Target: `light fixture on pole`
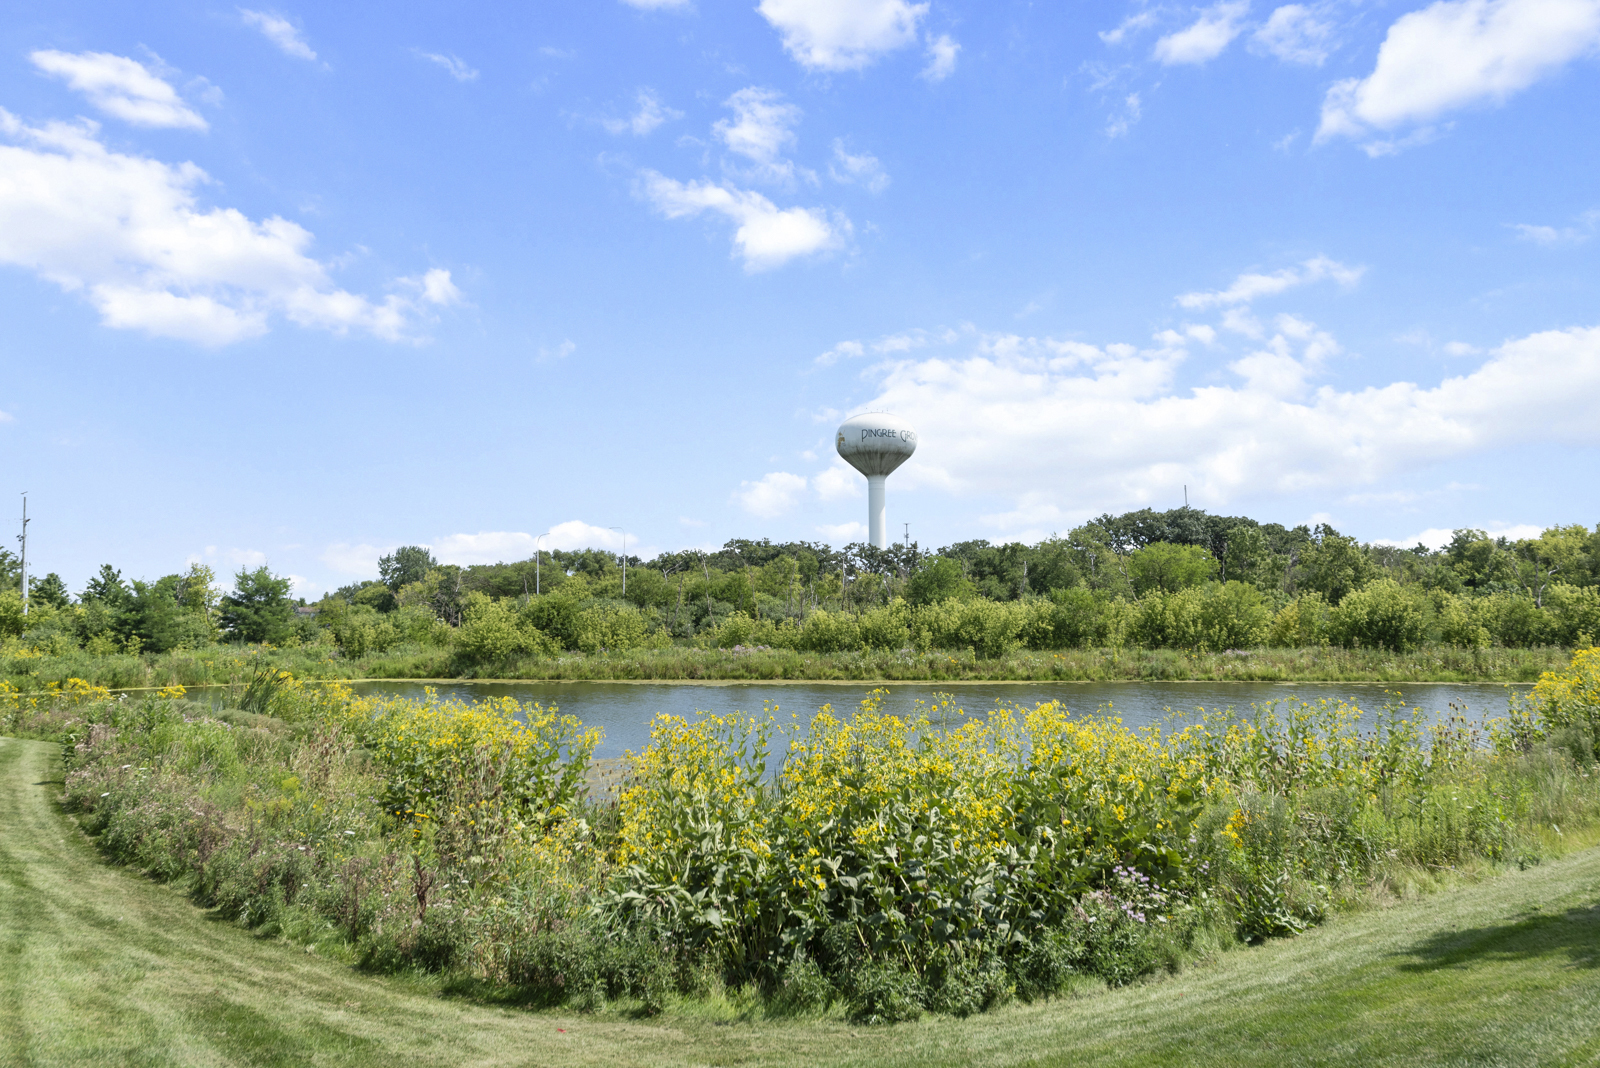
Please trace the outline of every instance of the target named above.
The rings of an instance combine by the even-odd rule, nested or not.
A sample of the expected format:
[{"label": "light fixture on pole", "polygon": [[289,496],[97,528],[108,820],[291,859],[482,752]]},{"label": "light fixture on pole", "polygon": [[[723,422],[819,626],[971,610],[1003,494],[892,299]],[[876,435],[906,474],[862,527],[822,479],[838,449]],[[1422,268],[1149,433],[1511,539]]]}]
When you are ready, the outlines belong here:
[{"label": "light fixture on pole", "polygon": [[551,532],[548,531],[536,537],[536,586],[535,593],[537,597],[540,593],[540,555],[539,542],[543,537],[550,536]]},{"label": "light fixture on pole", "polygon": [[21,583],[22,613],[25,617],[28,613],[27,543],[27,526],[30,521],[27,516],[27,491],[22,491],[23,507],[21,525],[21,533],[18,538],[21,548]]},{"label": "light fixture on pole", "polygon": [[626,595],[627,562],[626,545],[626,533],[619,527],[614,526],[607,528],[617,531],[621,534],[623,542],[622,562],[622,591],[624,598]]}]

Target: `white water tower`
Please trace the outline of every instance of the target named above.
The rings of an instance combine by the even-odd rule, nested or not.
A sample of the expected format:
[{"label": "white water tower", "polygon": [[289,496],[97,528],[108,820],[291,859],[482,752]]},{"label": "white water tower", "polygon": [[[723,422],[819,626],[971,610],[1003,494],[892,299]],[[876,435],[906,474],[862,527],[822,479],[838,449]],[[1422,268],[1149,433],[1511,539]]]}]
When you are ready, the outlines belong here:
[{"label": "white water tower", "polygon": [[879,548],[887,548],[887,532],[885,490],[886,478],[914,453],[918,436],[903,419],[889,413],[873,412],[855,416],[845,421],[838,429],[836,444],[839,455],[867,477],[869,493],[868,509],[869,543]]}]

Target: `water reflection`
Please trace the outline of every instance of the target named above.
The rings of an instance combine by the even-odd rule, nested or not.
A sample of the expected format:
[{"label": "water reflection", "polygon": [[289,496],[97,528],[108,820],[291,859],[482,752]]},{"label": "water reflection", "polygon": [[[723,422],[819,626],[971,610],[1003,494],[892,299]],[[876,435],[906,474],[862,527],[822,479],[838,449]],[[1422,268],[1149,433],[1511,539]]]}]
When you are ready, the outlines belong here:
[{"label": "water reflection", "polygon": [[[904,715],[914,711],[918,700],[933,703],[936,694],[950,694],[968,714],[987,712],[999,702],[1029,705],[1057,699],[1076,715],[1116,715],[1129,728],[1162,723],[1174,715],[1192,715],[1197,708],[1248,708],[1251,704],[1286,699],[1346,699],[1373,713],[1398,691],[1407,703],[1439,717],[1458,705],[1474,721],[1505,714],[1511,694],[1531,689],[1526,684],[1378,683],[1224,683],[1120,682],[1112,683],[924,684],[888,683],[885,711]],[[615,757],[647,745],[650,721],[661,712],[691,716],[698,711],[759,713],[769,702],[785,720],[792,716],[805,723],[822,705],[831,704],[837,714],[850,715],[873,685],[869,683],[762,683],[688,684],[588,682],[453,682],[433,685],[441,697],[511,696],[520,701],[552,705],[605,732],[597,757]],[[404,682],[354,682],[357,692],[421,697],[425,684]]]}]

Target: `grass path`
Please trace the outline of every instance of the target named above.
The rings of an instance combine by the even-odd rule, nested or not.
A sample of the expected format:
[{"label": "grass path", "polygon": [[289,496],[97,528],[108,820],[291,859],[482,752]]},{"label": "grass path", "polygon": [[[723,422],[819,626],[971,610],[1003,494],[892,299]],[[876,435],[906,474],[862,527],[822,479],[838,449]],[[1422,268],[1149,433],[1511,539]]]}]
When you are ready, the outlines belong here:
[{"label": "grass path", "polygon": [[933,1019],[892,1028],[855,1028],[838,1021],[745,1022],[730,1009],[691,1006],[660,1021],[524,1012],[441,997],[426,984],[370,976],[214,920],[175,892],[105,863],[55,803],[61,789],[54,745],[0,738],[0,1065],[617,1065],[727,1065],[802,1064],[939,1066],[964,1064],[1155,1065],[1600,1065],[1600,853],[1597,849],[1386,911],[1346,917],[1297,939],[1227,955],[1167,981],[1032,1006],[1015,1006],[972,1020]]}]

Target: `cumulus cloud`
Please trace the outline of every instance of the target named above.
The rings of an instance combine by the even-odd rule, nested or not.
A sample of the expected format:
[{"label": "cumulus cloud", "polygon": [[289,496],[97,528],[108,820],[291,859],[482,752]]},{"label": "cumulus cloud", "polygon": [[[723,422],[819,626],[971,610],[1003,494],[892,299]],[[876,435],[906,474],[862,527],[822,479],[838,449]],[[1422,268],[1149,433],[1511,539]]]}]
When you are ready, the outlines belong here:
[{"label": "cumulus cloud", "polygon": [[1099,31],[1098,35],[1105,44],[1114,46],[1119,45],[1131,35],[1134,35],[1154,25],[1158,19],[1158,13],[1153,10],[1147,9],[1130,15],[1111,31]]},{"label": "cumulus cloud", "polygon": [[657,554],[656,547],[642,545],[637,535],[587,523],[580,520],[570,520],[551,527],[547,537],[524,532],[484,531],[473,534],[461,533],[446,535],[435,539],[428,547],[441,563],[463,566],[529,559],[533,557],[536,543],[541,550],[559,549],[568,550],[592,548],[621,552],[625,544],[629,555],[647,559]]},{"label": "cumulus cloud", "polygon": [[942,34],[937,37],[930,37],[926,46],[927,64],[919,74],[921,78],[930,82],[942,81],[954,72],[961,45],[948,35]]},{"label": "cumulus cloud", "polygon": [[1300,4],[1288,4],[1275,9],[1265,24],[1259,27],[1252,37],[1252,48],[1287,62],[1319,66],[1325,61],[1332,47],[1334,29],[1332,25],[1318,16],[1312,9]]},{"label": "cumulus cloud", "polygon": [[286,19],[276,14],[240,8],[239,13],[245,24],[261,33],[284,53],[292,57],[312,61],[317,60],[317,55],[306,42],[299,29]]},{"label": "cumulus cloud", "polygon": [[475,81],[480,75],[480,71],[467,64],[458,57],[452,54],[431,53],[418,49],[414,52],[418,57],[442,67],[456,80],[460,82]]},{"label": "cumulus cloud", "polygon": [[319,556],[320,560],[329,567],[342,574],[376,578],[378,574],[378,562],[381,557],[394,551],[395,545],[377,546],[365,543],[353,543],[340,542],[328,545]]},{"label": "cumulus cloud", "polygon": [[635,136],[646,136],[666,122],[682,118],[683,112],[666,106],[651,89],[641,87],[636,96],[636,111],[626,119],[606,119],[600,120],[605,129],[614,134],[630,133]]},{"label": "cumulus cloud", "polygon": [[[1402,16],[1390,27],[1370,76],[1337,82],[1326,94],[1316,141],[1342,136],[1358,138],[1412,124],[1430,122],[1449,112],[1469,105],[1500,102],[1600,45],[1600,0],[1443,0]],[[1406,142],[1373,141],[1368,151],[1376,155],[1399,148]]]},{"label": "cumulus cloud", "polygon": [[866,542],[869,532],[867,526],[859,522],[848,522],[840,524],[823,524],[816,527],[817,531],[821,533],[833,544],[840,545],[862,542]]},{"label": "cumulus cloud", "polygon": [[737,223],[733,241],[747,271],[753,272],[775,268],[794,259],[843,247],[852,231],[848,218],[836,213],[831,215],[821,209],[793,207],[781,210],[764,195],[706,181],[679,182],[648,169],[642,173],[638,193],[666,218],[694,217],[708,211],[721,215]]},{"label": "cumulus cloud", "polygon": [[1239,361],[1240,382],[1179,389],[1175,377],[1188,355],[1182,347],[1099,346],[1009,335],[985,335],[967,355],[906,360],[884,367],[874,406],[900,412],[921,428],[917,465],[901,476],[902,486],[940,485],[959,493],[994,493],[1014,498],[1016,510],[995,519],[1000,524],[1036,523],[1166,499],[1183,483],[1199,499],[1223,504],[1237,497],[1369,484],[1388,475],[1494,448],[1533,442],[1589,446],[1600,444],[1600,425],[1592,417],[1600,398],[1600,327],[1546,331],[1504,343],[1472,371],[1429,386],[1406,381],[1352,390],[1308,386],[1304,378],[1330,340],[1311,324],[1296,320],[1262,354],[1293,358],[1302,368]]},{"label": "cumulus cloud", "polygon": [[733,497],[749,513],[761,518],[772,518],[791,510],[798,502],[800,496],[806,489],[808,483],[806,477],[786,472],[770,472],[758,480],[741,482],[739,489],[734,492]]},{"label": "cumulus cloud", "polygon": [[930,7],[927,3],[913,4],[903,0],[762,0],[757,9],[780,34],[784,47],[799,64],[814,70],[837,71],[861,69],[883,54],[916,42],[919,23]]},{"label": "cumulus cloud", "polygon": [[723,103],[734,112],[734,118],[718,120],[712,127],[714,135],[732,151],[756,164],[753,176],[768,180],[787,181],[794,176],[793,162],[782,159],[782,152],[797,140],[793,130],[803,114],[800,108],[783,100],[782,94],[774,90],[751,86],[735,92]]},{"label": "cumulus cloud", "polygon": [[259,550],[233,548],[221,551],[217,545],[205,546],[202,554],[189,554],[185,563],[204,563],[223,566],[233,570],[242,569],[255,569],[268,563],[267,554]]},{"label": "cumulus cloud", "polygon": [[1591,238],[1600,224],[1600,210],[1589,210],[1579,217],[1575,226],[1555,227],[1546,225],[1516,224],[1512,227],[1520,238],[1547,247],[1583,244]]},{"label": "cumulus cloud", "polygon": [[824,501],[834,501],[858,498],[863,495],[864,479],[859,472],[836,459],[833,465],[823,471],[812,480],[813,487],[819,498]]},{"label": "cumulus cloud", "polygon": [[1137,92],[1126,95],[1122,109],[1108,117],[1106,135],[1111,138],[1125,136],[1131,127],[1138,122],[1142,114],[1141,95]]},{"label": "cumulus cloud", "polygon": [[1244,28],[1242,24],[1249,8],[1249,0],[1225,0],[1202,11],[1196,21],[1184,29],[1160,38],[1154,49],[1154,58],[1165,65],[1204,64],[1222,53]]},{"label": "cumulus cloud", "polygon": [[829,173],[833,180],[839,183],[861,185],[874,194],[881,192],[889,186],[890,178],[876,157],[868,153],[852,154],[846,149],[842,139],[836,139],[833,143],[833,159],[829,166]]},{"label": "cumulus cloud", "polygon": [[458,301],[460,294],[444,269],[395,281],[396,291],[379,302],[334,286],[324,265],[307,254],[313,235],[299,225],[277,216],[256,223],[234,208],[201,208],[195,191],[209,179],[194,163],[172,164],[112,151],[99,140],[97,124],[52,122],[33,128],[0,108],[0,261],[29,269],[70,292],[82,293],[108,325],[208,345],[220,345],[264,334],[274,313],[300,325],[342,333],[354,329],[391,341],[415,337],[418,320],[434,308]]},{"label": "cumulus cloud", "polygon": [[[1278,294],[1297,286],[1328,279],[1345,286],[1355,285],[1364,272],[1364,268],[1350,267],[1325,257],[1315,257],[1296,267],[1285,268],[1272,274],[1248,273],[1240,275],[1226,290],[1207,292],[1193,292],[1181,295],[1176,299],[1180,306],[1191,309],[1198,309],[1247,304],[1259,298]],[[1241,320],[1226,324],[1242,333],[1251,333],[1250,328],[1240,329]]]},{"label": "cumulus cloud", "polygon": [[[919,329],[903,331],[881,337],[869,343],[853,340],[840,342],[816,358],[814,362],[819,367],[829,366],[841,358],[854,358],[870,354],[882,356],[893,356],[913,351],[934,344],[954,342],[961,335],[950,327],[934,330]],[[830,409],[822,414],[819,421],[830,421],[841,414]]]},{"label": "cumulus cloud", "polygon": [[50,50],[31,52],[30,61],[42,72],[64,80],[71,89],[84,95],[91,105],[108,114],[140,127],[207,129],[207,121],[184,102],[172,86],[135,60],[103,52],[68,53]]},{"label": "cumulus cloud", "polygon": [[[1434,551],[1442,550],[1454,537],[1454,530],[1442,528],[1430,528],[1408,538],[1394,539],[1374,539],[1373,544],[1409,548],[1421,544]],[[1482,528],[1492,538],[1504,537],[1513,541],[1537,538],[1545,528],[1530,524],[1489,524]]]}]

